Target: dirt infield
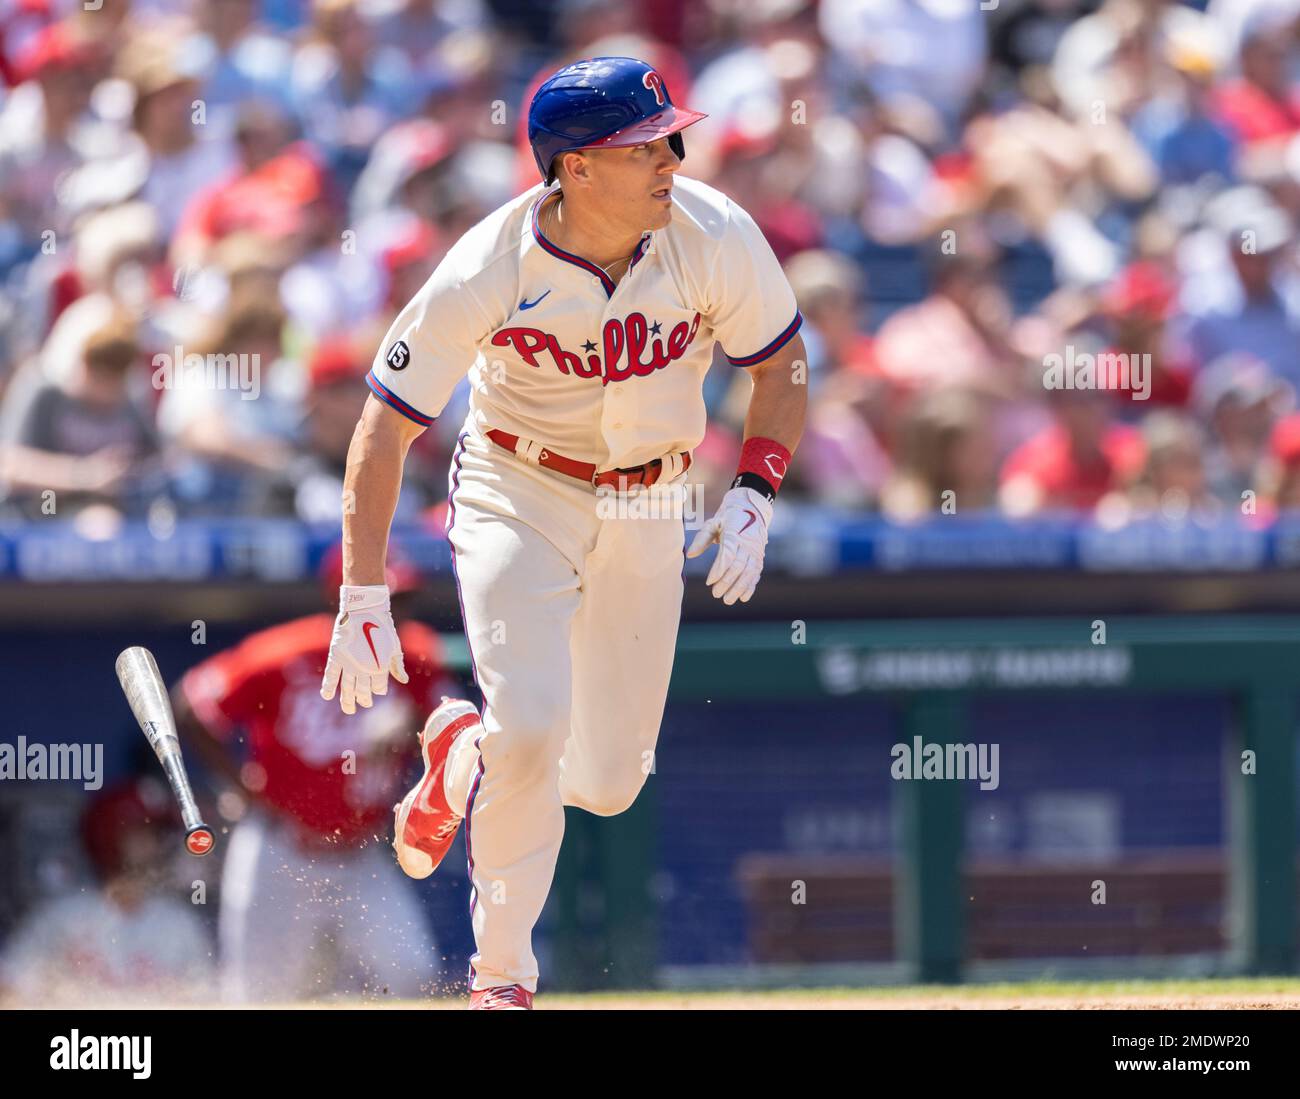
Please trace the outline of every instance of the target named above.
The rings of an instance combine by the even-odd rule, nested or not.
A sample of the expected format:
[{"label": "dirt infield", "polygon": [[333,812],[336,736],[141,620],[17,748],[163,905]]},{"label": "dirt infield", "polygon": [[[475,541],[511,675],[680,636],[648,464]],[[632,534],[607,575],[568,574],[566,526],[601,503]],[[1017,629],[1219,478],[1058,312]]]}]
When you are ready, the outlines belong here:
[{"label": "dirt infield", "polygon": [[[543,991],[536,1000],[538,1010],[650,1010],[654,1011],[711,1010],[868,1010],[873,1011],[958,1010],[1050,1010],[1054,1011],[1168,1009],[1300,1010],[1300,979],[1258,979],[1097,982],[1043,982],[952,986],[696,991],[639,991],[575,994]],[[352,997],[268,1005],[270,1009],[461,1010],[467,1006],[466,996],[441,994],[422,999]],[[23,1003],[0,998],[0,1007],[90,1007],[211,1008],[223,1005],[205,1002],[171,1003],[146,999],[132,1002],[88,1003],[82,995],[74,1002]]]},{"label": "dirt infield", "polygon": [[1229,1009],[1234,1010],[1287,1009],[1300,1011],[1300,995],[1269,997],[1252,996],[1194,997],[1172,995],[1164,997],[1010,997],[1000,1000],[965,998],[954,996],[883,997],[866,993],[829,999],[776,992],[760,995],[727,995],[673,998],[617,997],[538,997],[537,1009],[584,1010],[886,1010],[1131,1010],[1154,1009],[1183,1010]]},{"label": "dirt infield", "polygon": [[[645,992],[538,995],[536,1005],[539,1010],[920,1010],[1118,1010],[1163,1009],[1300,1010],[1300,980],[1233,980],[1092,983],[1068,982],[947,987],[925,986],[871,989],[825,989],[694,992],[649,991]],[[447,999],[423,1003],[424,1007],[463,1008],[465,1000]],[[393,1006],[417,1006],[409,1002]]]}]

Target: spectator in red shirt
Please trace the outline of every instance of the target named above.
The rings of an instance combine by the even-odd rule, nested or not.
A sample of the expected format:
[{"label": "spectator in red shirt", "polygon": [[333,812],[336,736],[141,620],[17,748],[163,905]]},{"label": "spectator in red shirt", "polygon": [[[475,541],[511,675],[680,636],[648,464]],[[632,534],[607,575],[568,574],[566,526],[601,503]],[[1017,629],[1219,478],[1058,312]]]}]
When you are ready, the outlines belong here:
[{"label": "spectator in red shirt", "polygon": [[997,277],[995,245],[977,238],[975,228],[958,251],[945,251],[940,241],[933,243],[932,291],[927,298],[896,313],[880,328],[874,348],[879,369],[894,385],[912,391],[956,384],[1005,397],[1013,393],[1017,356],[1011,344],[1011,308]]},{"label": "spectator in red shirt", "polygon": [[[1168,322],[1174,311],[1178,289],[1176,283],[1154,261],[1138,261],[1125,268],[1106,288],[1102,296],[1102,311],[1109,321],[1112,338],[1110,353],[1131,356],[1149,356],[1143,380],[1149,378],[1148,405],[1182,407],[1187,404],[1191,388],[1193,364],[1172,347],[1168,335]],[[1115,393],[1127,404],[1132,400],[1138,377]]]},{"label": "spectator in red shirt", "polygon": [[1214,97],[1215,110],[1219,118],[1231,128],[1242,142],[1249,144],[1288,138],[1300,130],[1300,95],[1291,80],[1288,63],[1294,20],[1279,21],[1277,14],[1266,10],[1244,34],[1239,55],[1240,76],[1224,85]]},{"label": "spectator in red shirt", "polygon": [[710,185],[721,190],[752,215],[779,260],[783,262],[799,252],[820,247],[826,236],[820,213],[798,195],[791,192],[788,175],[782,167],[783,135],[773,120],[765,120],[760,124],[733,123],[721,133],[713,153],[716,158],[713,173],[705,177]]},{"label": "spectator in red shirt", "polygon": [[1270,458],[1267,479],[1269,486],[1261,505],[1262,518],[1271,518],[1279,512],[1300,510],[1300,413],[1294,413],[1280,419],[1273,429],[1270,441]]},{"label": "spectator in red shirt", "polygon": [[96,48],[72,21],[46,26],[21,47],[13,64],[19,84],[0,100],[0,230],[0,261],[12,262],[13,256],[5,255],[17,240],[26,256],[35,253],[43,243],[42,232],[52,229],[61,234],[71,228],[71,212],[61,199],[60,186],[72,172],[95,158],[97,141],[103,139],[86,117],[94,82],[92,71]]},{"label": "spectator in red shirt", "polygon": [[272,106],[252,102],[241,107],[233,132],[240,163],[227,175],[195,194],[186,204],[172,240],[172,255],[178,264],[203,264],[211,258],[211,249],[221,238],[239,231],[253,231],[272,235],[296,224],[298,212],[320,192],[321,172],[311,158],[309,149],[291,145],[290,120]]},{"label": "spectator in red shirt", "polygon": [[[386,281],[383,310],[385,327],[415,294],[433,271],[448,248],[442,237],[432,225],[412,217],[396,234],[392,244],[381,253],[380,262]],[[382,335],[375,340],[376,344],[382,339]]]},{"label": "spectator in red shirt", "polygon": [[1048,402],[1056,422],[1018,447],[1003,464],[999,494],[1003,510],[1016,516],[1054,509],[1092,510],[1110,491],[1125,489],[1144,464],[1144,448],[1140,434],[1135,428],[1114,422],[1112,397],[1103,390],[1049,389]]}]

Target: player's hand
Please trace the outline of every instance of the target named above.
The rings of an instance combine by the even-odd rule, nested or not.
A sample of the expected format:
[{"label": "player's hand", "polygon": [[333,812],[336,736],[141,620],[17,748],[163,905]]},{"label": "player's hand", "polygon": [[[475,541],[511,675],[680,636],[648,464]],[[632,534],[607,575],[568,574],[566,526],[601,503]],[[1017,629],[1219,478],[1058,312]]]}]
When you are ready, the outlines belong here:
[{"label": "player's hand", "polygon": [[369,709],[373,703],[373,696],[387,694],[389,673],[400,683],[408,682],[397,632],[392,619],[387,585],[345,586],[340,589],[340,612],[335,624],[320,693],[326,701],[333,700],[337,691],[343,713],[354,714],[357,704]]},{"label": "player's hand", "polygon": [[741,487],[731,489],[725,494],[718,512],[699,530],[687,551],[688,558],[702,554],[714,541],[720,545],[706,580],[714,596],[730,606],[737,601],[747,602],[753,594],[761,574],[773,505],[761,494],[750,488]]}]

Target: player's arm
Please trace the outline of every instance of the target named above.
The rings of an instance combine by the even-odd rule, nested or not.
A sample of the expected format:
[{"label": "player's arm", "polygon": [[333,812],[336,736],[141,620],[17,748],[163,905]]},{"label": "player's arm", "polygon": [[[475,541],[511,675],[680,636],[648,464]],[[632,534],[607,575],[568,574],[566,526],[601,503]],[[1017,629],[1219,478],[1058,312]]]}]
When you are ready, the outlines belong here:
[{"label": "player's arm", "polygon": [[[344,582],[340,592],[340,605],[320,693],[328,701],[337,695],[345,714],[373,704],[373,695],[386,693],[390,674],[401,683],[409,683],[384,581],[387,544],[409,447],[445,408],[455,388],[475,361],[482,342],[515,300],[515,285],[484,275],[483,256],[469,234],[448,252],[424,286],[393,321],[366,379],[371,392],[350,445],[344,478],[343,537]],[[478,275],[492,305],[485,306],[474,284]]]},{"label": "player's arm", "polygon": [[807,364],[802,338],[796,334],[765,360],[746,368],[754,382],[745,422],[742,452],[737,474],[717,513],[699,530],[686,555],[696,557],[716,542],[719,548],[706,581],[715,597],[729,605],[750,600],[760,578],[775,498],[803,431],[807,404]]},{"label": "player's arm", "polygon": [[385,572],[388,538],[401,487],[404,466],[411,444],[427,427],[372,395],[368,398],[350,444],[344,480],[343,535],[343,586],[340,591],[340,606],[321,689],[322,698],[332,700],[338,692],[343,712],[353,714],[357,705],[372,706],[374,694],[386,695],[389,673],[402,684],[408,682],[400,643],[392,617]]},{"label": "player's arm", "polygon": [[[403,469],[411,444],[438,416],[478,355],[480,343],[498,322],[505,302],[514,300],[514,286],[495,295],[492,309],[485,309],[471,282],[482,270],[481,257],[462,241],[451,249],[423,287],[393,321],[366,379],[371,392],[349,447],[344,483],[343,530],[344,583],[320,695],[330,701],[337,695],[345,714],[373,704],[373,695],[386,693],[390,674],[402,684],[409,682],[384,580],[388,537],[400,490]],[[461,275],[462,267],[471,271],[470,283]]]},{"label": "player's arm", "polygon": [[383,585],[384,581],[388,536],[399,495],[406,458],[412,444],[427,428],[398,413],[372,395],[368,397],[350,445],[344,480],[343,544],[343,584],[353,586]]},{"label": "player's arm", "polygon": [[[797,334],[775,354],[747,371],[754,382],[744,426],[744,439],[772,439],[792,455],[802,435],[807,411],[807,357],[802,337]],[[775,489],[786,470],[781,469]]]}]

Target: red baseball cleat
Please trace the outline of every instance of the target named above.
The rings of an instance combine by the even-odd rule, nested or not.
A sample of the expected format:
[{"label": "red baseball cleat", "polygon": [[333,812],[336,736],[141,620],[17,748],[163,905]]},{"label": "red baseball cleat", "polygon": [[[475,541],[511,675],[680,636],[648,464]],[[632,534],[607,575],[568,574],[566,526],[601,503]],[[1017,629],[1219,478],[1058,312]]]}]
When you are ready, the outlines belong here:
[{"label": "red baseball cleat", "polygon": [[479,990],[471,990],[469,1010],[533,1010],[533,994],[518,984],[513,985],[495,987]]},{"label": "red baseball cleat", "polygon": [[393,844],[400,866],[407,875],[419,879],[429,876],[443,859],[453,840],[462,818],[447,802],[443,781],[446,759],[452,743],[463,730],[480,722],[480,715],[469,702],[461,699],[444,698],[442,704],[429,716],[420,735],[421,751],[425,766],[424,774],[419,783],[395,807],[395,830]]}]

